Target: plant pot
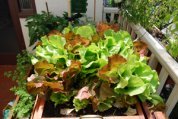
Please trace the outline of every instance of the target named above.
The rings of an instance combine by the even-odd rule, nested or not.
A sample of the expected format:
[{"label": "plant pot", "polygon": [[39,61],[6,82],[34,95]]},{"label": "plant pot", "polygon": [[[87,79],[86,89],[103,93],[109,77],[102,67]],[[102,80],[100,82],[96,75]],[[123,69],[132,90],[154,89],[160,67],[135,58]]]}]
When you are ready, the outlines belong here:
[{"label": "plant pot", "polygon": [[46,100],[45,99],[45,98],[37,96],[38,97],[36,101],[36,104],[34,106],[33,113],[32,111],[31,119],[49,119],[47,118],[54,119],[63,119],[67,118],[74,119],[114,119],[112,118],[117,119],[146,119],[140,103],[137,103],[136,105],[137,115],[131,116],[113,116],[113,115],[111,116],[103,117],[99,115],[85,115],[78,117],[43,117],[44,109]]}]

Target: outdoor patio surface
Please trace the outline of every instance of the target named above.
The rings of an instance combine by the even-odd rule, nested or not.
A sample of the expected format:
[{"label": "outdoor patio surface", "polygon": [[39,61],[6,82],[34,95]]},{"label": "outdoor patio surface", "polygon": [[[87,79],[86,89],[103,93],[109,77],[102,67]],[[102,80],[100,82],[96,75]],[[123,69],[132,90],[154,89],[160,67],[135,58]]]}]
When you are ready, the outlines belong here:
[{"label": "outdoor patio surface", "polygon": [[4,72],[12,70],[14,70],[16,66],[14,65],[0,65],[0,112],[1,110],[0,115],[0,119],[2,119],[3,110],[4,108],[7,104],[9,102],[15,99],[15,96],[9,89],[15,85],[15,82],[8,78],[4,76]]}]

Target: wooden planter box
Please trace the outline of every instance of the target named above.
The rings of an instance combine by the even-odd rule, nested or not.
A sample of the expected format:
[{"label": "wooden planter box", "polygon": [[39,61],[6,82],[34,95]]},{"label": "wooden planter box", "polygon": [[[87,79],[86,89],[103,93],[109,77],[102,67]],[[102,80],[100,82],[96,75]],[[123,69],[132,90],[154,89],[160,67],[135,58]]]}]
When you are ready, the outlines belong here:
[{"label": "wooden planter box", "polygon": [[[50,119],[48,118],[53,119],[70,119],[68,118],[73,119],[83,119],[80,117],[43,117],[43,113],[45,104],[45,99],[43,98],[37,97],[36,103],[35,105],[30,119]],[[139,102],[137,105],[136,103],[136,107],[138,115],[130,116],[112,116],[102,117],[102,118],[103,119],[146,119],[144,113],[143,108],[142,110],[142,106]],[[85,119],[95,119],[92,117],[88,118]],[[101,118],[95,118],[96,119],[101,119]]]},{"label": "wooden planter box", "polygon": [[164,113],[160,111],[151,112],[148,108],[148,107],[146,103],[142,103],[142,108],[144,111],[145,117],[148,119],[167,119],[165,113]]},{"label": "wooden planter box", "polygon": [[[147,104],[145,103],[137,103],[136,106],[137,111],[138,115],[130,116],[112,116],[102,117],[102,119],[167,119],[164,113],[160,111],[151,112],[148,108]],[[37,95],[33,110],[31,114],[31,118],[29,119],[83,119],[80,117],[43,117],[43,113],[45,104],[45,98],[42,98],[38,96]],[[87,119],[95,119],[93,118],[84,118]],[[101,119],[99,118],[94,118],[97,119]]]},{"label": "wooden planter box", "polygon": [[[139,115],[131,116],[115,116],[103,117],[103,119],[166,119],[166,117],[164,113],[159,111],[153,112],[151,112],[148,108],[147,104],[145,103],[138,103],[136,106],[138,114]],[[33,110],[32,110],[30,119],[49,119],[48,117],[42,117],[44,109],[45,103],[46,100],[43,98],[38,97],[40,96],[36,96],[35,104],[34,105]],[[11,110],[9,115],[8,118],[8,119],[12,119],[13,117],[13,110]],[[20,96],[17,96],[14,103],[13,108],[18,103],[19,97]],[[68,117],[63,118],[65,117],[53,117],[51,118],[50,116],[50,119],[63,119],[67,118]],[[72,118],[70,117],[67,119],[71,118],[69,119],[78,119],[81,117],[76,117]],[[88,119],[92,119],[94,118],[90,118]],[[100,119],[99,117],[98,119]]]}]

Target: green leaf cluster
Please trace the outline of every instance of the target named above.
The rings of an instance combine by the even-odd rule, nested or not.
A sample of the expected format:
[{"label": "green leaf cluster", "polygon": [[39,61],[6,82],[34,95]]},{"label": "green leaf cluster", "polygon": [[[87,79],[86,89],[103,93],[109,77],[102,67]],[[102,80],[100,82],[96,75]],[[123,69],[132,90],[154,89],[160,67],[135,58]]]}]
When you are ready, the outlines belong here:
[{"label": "green leaf cluster", "polygon": [[[104,32],[104,36],[99,37],[99,33],[97,29],[93,26],[89,25],[77,27],[71,29],[67,32],[62,32],[66,34],[60,35],[56,35],[41,37],[42,45],[36,47],[36,52],[32,59],[34,65],[35,71],[34,77],[29,81],[27,86],[35,92],[37,93],[44,94],[49,90],[53,92],[50,96],[50,98],[56,105],[60,104],[64,104],[72,100],[76,111],[86,108],[88,105],[92,105],[94,111],[105,111],[109,109],[113,106],[120,107],[128,107],[129,105],[133,105],[137,102],[136,97],[137,97],[143,101],[149,100],[155,102],[156,105],[156,100],[153,100],[154,94],[159,83],[157,73],[148,66],[142,56],[140,56],[135,52],[133,43],[131,37],[127,31],[121,31],[115,32],[112,30],[107,30]],[[97,36],[98,40],[94,40],[92,39],[97,38],[93,36]]]},{"label": "green leaf cluster", "polygon": [[130,22],[144,26],[147,30],[155,32],[154,31],[153,25],[154,26],[156,26],[159,30],[166,29],[167,31],[165,34],[166,37],[161,39],[162,41],[163,43],[164,41],[165,40],[168,44],[167,49],[170,54],[171,54],[173,58],[177,59],[178,54],[176,49],[177,45],[177,41],[178,35],[177,30],[178,32],[178,6],[178,1],[176,0],[122,0],[122,1],[119,5],[122,15]]},{"label": "green leaf cluster", "polygon": [[[67,27],[69,22],[68,21],[68,16],[66,12],[65,14],[64,12],[63,17],[55,16],[50,13],[47,13],[43,11],[41,14],[36,14],[27,18],[26,20],[27,24],[26,26],[28,27],[30,40],[30,44],[29,44],[30,46],[34,44],[35,42],[40,40],[41,37],[46,35],[47,34],[51,31],[54,30],[61,31],[66,27]],[[75,25],[78,24],[78,19],[74,19],[71,25]]]},{"label": "green leaf cluster", "polygon": [[17,104],[13,109],[13,116],[16,118],[20,119],[24,117],[30,117],[31,111],[33,107],[35,101],[34,96],[30,95],[27,90],[26,87],[26,83],[27,83],[26,79],[30,70],[31,70],[31,65],[32,67],[31,60],[31,55],[26,51],[22,51],[22,53],[18,54],[17,57],[17,62],[16,69],[13,71],[5,72],[5,76],[6,76],[17,82],[17,87],[15,87],[11,88],[11,92],[12,90],[15,94],[15,95],[19,96],[19,100]]},{"label": "green leaf cluster", "polygon": [[170,37],[169,42],[168,46],[167,44],[167,49],[169,53],[170,53],[172,57],[176,59],[177,62],[178,60],[178,38],[177,37],[174,39],[175,38],[171,39]]},{"label": "green leaf cluster", "polygon": [[131,96],[137,95],[142,101],[151,100],[152,98],[152,94],[154,94],[159,83],[158,81],[158,77],[156,71],[152,70],[148,65],[138,60],[136,56],[132,55],[133,56],[130,56],[127,63],[119,68],[118,72],[120,77],[120,81],[114,89],[117,94],[125,94]]},{"label": "green leaf cluster", "polygon": [[31,62],[31,56],[28,52],[24,50],[24,51],[21,52],[23,53],[19,53],[16,58],[17,58],[17,60],[16,69],[13,71],[9,71],[4,73],[4,75],[8,77],[17,82],[19,87],[25,87],[26,85],[26,80],[27,74],[32,65]]},{"label": "green leaf cluster", "polygon": [[151,0],[124,0],[119,4],[122,4],[118,7],[121,7],[121,11],[124,17],[126,17],[128,21],[132,22],[137,24],[138,23],[147,28],[152,27],[152,23],[150,23],[150,19],[152,14],[152,12],[154,12],[155,5],[155,1]]},{"label": "green leaf cluster", "polygon": [[[45,60],[49,62],[50,63],[57,64],[55,63],[60,63],[64,64],[66,59],[67,59],[67,53],[65,49],[64,50],[64,46],[66,42],[64,38],[59,36],[55,36],[55,35],[53,36],[49,36],[47,39],[47,36],[45,36],[41,38],[42,44],[42,46],[38,46],[36,49],[36,57],[37,57],[41,58],[39,60]],[[37,58],[33,58],[32,61],[33,64],[36,64],[34,63],[38,62],[38,60]]]},{"label": "green leaf cluster", "polygon": [[28,91],[20,87],[15,87],[11,89],[14,93],[20,97],[18,102],[16,106],[12,109],[13,111],[13,116],[18,119],[20,119],[26,117],[30,117],[31,112],[33,108],[35,100],[34,96],[31,95],[27,92]]},{"label": "green leaf cluster", "polygon": [[177,7],[178,3],[177,0],[124,0],[119,4],[122,4],[118,7],[121,7],[121,11],[124,16],[125,17],[130,21],[134,23],[138,23],[145,27],[149,29],[152,29],[153,25],[157,26],[159,29],[163,29],[164,28],[173,22],[177,22],[175,20],[178,12]]}]

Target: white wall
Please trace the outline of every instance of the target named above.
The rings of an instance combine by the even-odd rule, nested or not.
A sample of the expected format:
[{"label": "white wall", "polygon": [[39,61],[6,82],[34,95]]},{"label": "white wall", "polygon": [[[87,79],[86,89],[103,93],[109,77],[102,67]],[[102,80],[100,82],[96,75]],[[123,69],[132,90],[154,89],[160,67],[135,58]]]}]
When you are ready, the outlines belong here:
[{"label": "white wall", "polygon": [[27,50],[28,51],[32,53],[33,48],[34,46],[29,47],[30,41],[29,43],[30,39],[28,33],[29,33],[28,30],[29,29],[25,26],[26,24],[25,18],[20,18],[20,22],[21,26],[24,39],[26,48]]},{"label": "white wall", "polygon": [[[67,13],[68,9],[68,0],[35,0],[36,7],[37,13],[41,13],[43,11],[47,11],[45,1],[47,1],[49,10],[52,14],[59,16],[61,16],[64,12],[65,10]],[[29,47],[29,41],[28,28],[25,26],[26,24],[25,18],[20,18],[20,21],[21,25],[24,38],[26,47],[28,51],[32,52],[33,47]],[[95,21],[97,22],[102,21],[103,2],[103,0],[95,0],[96,2],[96,10]],[[94,0],[88,0],[87,13],[86,12],[87,17],[89,17],[94,20]]]},{"label": "white wall", "polygon": [[[47,10],[46,6],[45,1],[47,1],[48,5],[49,12],[50,12],[55,15],[62,16],[62,15],[64,12],[64,11],[68,12],[68,0],[36,0],[35,1],[37,13],[41,13],[41,11],[47,11]],[[102,20],[103,2],[103,0],[88,0],[87,13],[86,12],[87,17],[89,17],[93,18],[94,21],[94,1],[96,1],[96,12],[95,19],[96,17],[96,22],[98,22]]]}]

